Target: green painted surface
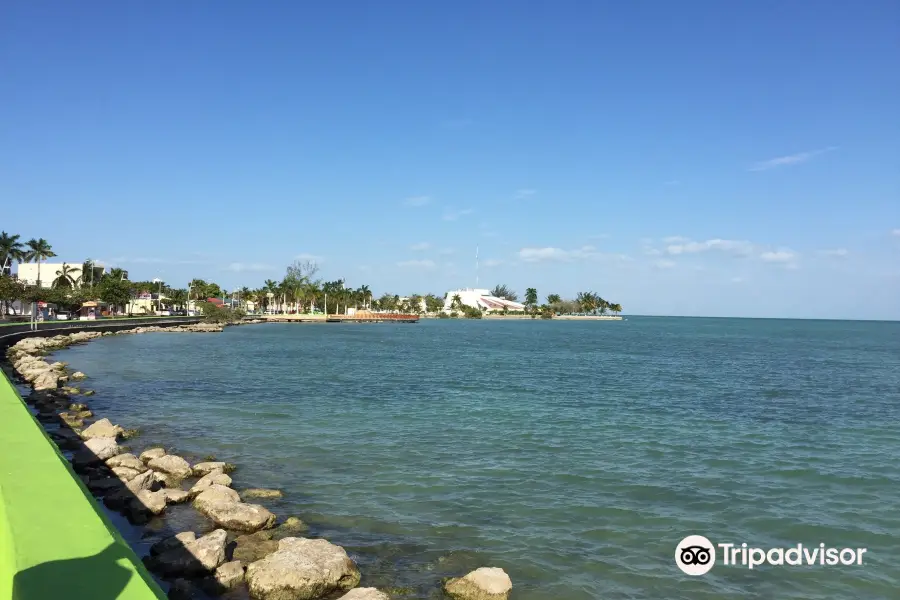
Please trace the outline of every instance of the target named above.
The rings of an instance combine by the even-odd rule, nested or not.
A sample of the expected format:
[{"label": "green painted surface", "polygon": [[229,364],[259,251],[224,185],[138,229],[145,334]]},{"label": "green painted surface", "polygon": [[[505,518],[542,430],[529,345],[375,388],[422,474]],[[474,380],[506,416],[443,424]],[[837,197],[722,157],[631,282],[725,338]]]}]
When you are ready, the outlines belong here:
[{"label": "green painted surface", "polygon": [[158,600],[166,598],[137,557],[104,515],[101,509],[30,412],[6,376],[0,373],[0,597],[16,600],[45,600],[54,599],[79,600]]}]

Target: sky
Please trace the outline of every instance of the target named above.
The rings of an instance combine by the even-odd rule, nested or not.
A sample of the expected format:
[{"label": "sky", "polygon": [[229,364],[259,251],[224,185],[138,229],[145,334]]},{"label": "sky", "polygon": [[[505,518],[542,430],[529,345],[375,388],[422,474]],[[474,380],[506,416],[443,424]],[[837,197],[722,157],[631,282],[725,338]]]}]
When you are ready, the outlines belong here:
[{"label": "sky", "polygon": [[61,261],[80,262],[88,257],[128,269],[132,280],[159,277],[179,288],[195,277],[215,281],[227,289],[280,278],[294,259],[317,261],[321,277],[402,295],[499,284],[569,297],[591,290],[633,314],[829,318],[900,319],[900,4],[894,0],[798,2],[751,1],[519,2],[264,2],[213,1],[128,3],[3,2],[0,17],[0,230],[48,240]]}]

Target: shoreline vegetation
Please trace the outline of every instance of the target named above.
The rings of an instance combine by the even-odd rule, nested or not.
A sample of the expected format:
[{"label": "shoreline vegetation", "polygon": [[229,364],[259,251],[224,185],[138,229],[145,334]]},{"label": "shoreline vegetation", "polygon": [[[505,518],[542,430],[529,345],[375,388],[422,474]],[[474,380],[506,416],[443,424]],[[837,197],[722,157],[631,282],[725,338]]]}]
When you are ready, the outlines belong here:
[{"label": "shoreline vegetation", "polygon": [[[138,327],[116,332],[79,332],[51,337],[26,337],[7,349],[6,359],[15,374],[34,389],[24,400],[38,412],[35,416],[93,496],[111,510],[124,515],[133,526],[145,526],[154,519],[165,518],[167,507],[188,502],[207,522],[209,532],[184,531],[154,543],[142,560],[149,570],[170,586],[167,596],[173,600],[245,593],[254,600],[296,599],[381,600],[410,597],[411,590],[396,588],[384,590],[358,587],[363,575],[344,549],[324,539],[303,537],[309,526],[296,516],[280,519],[263,505],[245,501],[251,499],[261,501],[283,497],[280,490],[258,488],[235,491],[230,473],[238,467],[210,456],[193,464],[178,455],[140,439],[139,429],[127,429],[95,414],[84,400],[94,392],[80,386],[89,375],[69,369],[65,362],[48,362],[43,358],[50,353],[102,337],[155,332],[223,332],[226,323],[207,322],[187,325]],[[507,600],[513,585],[505,570],[494,567],[482,567],[461,576],[435,581],[435,588],[454,600]],[[140,442],[141,452],[131,451],[133,440]]]},{"label": "shoreline vegetation", "polygon": [[[535,287],[526,288],[522,311],[488,310],[464,304],[458,293],[450,298],[436,294],[411,294],[407,296],[385,293],[376,298],[369,285],[348,286],[344,278],[328,281],[318,278],[319,266],[313,261],[295,261],[286,267],[285,275],[279,282],[268,278],[257,288],[241,287],[228,290],[213,282],[198,278],[192,279],[186,288],[174,287],[158,279],[147,281],[129,281],[129,272],[120,268],[104,269],[88,258],[80,264],[63,263],[51,273],[40,273],[43,262],[56,256],[50,244],[43,238],[20,242],[21,236],[0,232],[0,319],[16,313],[11,309],[17,301],[22,306],[38,302],[56,305],[58,311],[74,313],[95,306],[99,316],[114,316],[124,314],[135,316],[197,310],[212,321],[226,323],[240,320],[246,315],[348,315],[357,310],[379,313],[407,314],[439,318],[470,318],[521,317],[535,319],[618,316],[622,309],[620,304],[607,301],[598,294],[588,291],[578,293],[574,299],[564,299],[560,294],[550,293],[542,303]],[[37,279],[32,282],[22,281],[11,273],[13,263],[37,265]],[[506,285],[497,285],[490,292],[492,296],[518,303],[518,294]]]}]

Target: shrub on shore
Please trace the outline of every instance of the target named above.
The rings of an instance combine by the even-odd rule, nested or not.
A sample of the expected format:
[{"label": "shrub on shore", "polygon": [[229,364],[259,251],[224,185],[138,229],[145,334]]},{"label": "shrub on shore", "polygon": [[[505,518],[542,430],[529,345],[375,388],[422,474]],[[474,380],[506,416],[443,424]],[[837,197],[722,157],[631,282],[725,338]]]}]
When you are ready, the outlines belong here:
[{"label": "shrub on shore", "polygon": [[210,323],[225,324],[240,322],[246,314],[241,308],[234,309],[222,306],[209,302],[201,302],[199,305],[205,321]]}]

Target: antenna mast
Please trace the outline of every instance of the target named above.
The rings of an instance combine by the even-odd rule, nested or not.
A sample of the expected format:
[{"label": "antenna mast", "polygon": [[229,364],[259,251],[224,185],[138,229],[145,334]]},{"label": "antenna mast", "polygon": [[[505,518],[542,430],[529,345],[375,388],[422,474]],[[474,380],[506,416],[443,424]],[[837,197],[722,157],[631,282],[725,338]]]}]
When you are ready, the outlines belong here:
[{"label": "antenna mast", "polygon": [[476,253],[475,257],[476,265],[475,264],[476,270],[476,289],[478,288],[479,282],[479,264],[478,259],[479,249],[477,245],[476,248]]}]

